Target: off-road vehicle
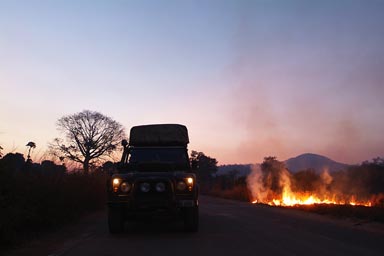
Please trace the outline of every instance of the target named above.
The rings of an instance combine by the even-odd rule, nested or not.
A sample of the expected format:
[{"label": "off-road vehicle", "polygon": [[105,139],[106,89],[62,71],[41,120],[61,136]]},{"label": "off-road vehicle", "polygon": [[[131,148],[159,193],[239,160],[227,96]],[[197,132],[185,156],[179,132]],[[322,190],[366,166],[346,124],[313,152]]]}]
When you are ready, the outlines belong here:
[{"label": "off-road vehicle", "polygon": [[124,148],[122,158],[116,173],[111,176],[108,182],[108,218],[109,230],[112,234],[124,231],[124,223],[129,220],[150,218],[154,216],[164,215],[181,218],[184,222],[184,226],[187,231],[197,231],[199,218],[198,207],[198,186],[195,175],[192,171],[189,159],[187,145],[189,141],[187,128],[183,125],[177,124],[160,124],[156,125],[144,125],[131,127],[129,141],[123,140],[122,144]]}]

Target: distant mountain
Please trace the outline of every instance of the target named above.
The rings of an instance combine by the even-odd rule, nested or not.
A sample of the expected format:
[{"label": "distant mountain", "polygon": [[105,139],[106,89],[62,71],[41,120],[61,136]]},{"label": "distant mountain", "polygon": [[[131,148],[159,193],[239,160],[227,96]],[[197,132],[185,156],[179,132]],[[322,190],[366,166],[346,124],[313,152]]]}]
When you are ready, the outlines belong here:
[{"label": "distant mountain", "polygon": [[310,153],[306,153],[293,158],[291,158],[285,161],[286,166],[291,172],[295,173],[301,170],[312,169],[319,173],[326,169],[330,172],[340,171],[346,169],[349,165],[337,162],[324,156]]},{"label": "distant mountain", "polygon": [[247,176],[251,171],[251,164],[231,164],[229,165],[224,165],[218,166],[218,170],[217,175],[224,175],[228,174],[232,171],[236,171],[238,176]]},{"label": "distant mountain", "polygon": [[[345,164],[337,162],[331,159],[321,155],[309,153],[305,153],[296,157],[291,158],[285,161],[284,162],[287,168],[293,173],[303,170],[312,169],[316,171],[316,173],[320,173],[326,169],[330,172],[334,172],[344,170],[350,166],[350,165]],[[252,164],[232,164],[228,165],[224,165],[218,166],[218,170],[217,175],[226,175],[233,171],[238,171],[237,176],[247,176],[251,172]]]}]

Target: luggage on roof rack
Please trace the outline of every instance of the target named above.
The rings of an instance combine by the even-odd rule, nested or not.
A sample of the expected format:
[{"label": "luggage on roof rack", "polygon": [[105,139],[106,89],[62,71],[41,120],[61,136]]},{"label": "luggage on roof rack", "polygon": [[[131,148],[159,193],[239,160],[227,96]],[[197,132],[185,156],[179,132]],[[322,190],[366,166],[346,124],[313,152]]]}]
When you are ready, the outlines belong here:
[{"label": "luggage on roof rack", "polygon": [[132,146],[186,146],[189,142],[188,131],[186,126],[178,124],[154,124],[150,125],[145,125],[135,126],[131,128],[130,132],[129,145]]}]

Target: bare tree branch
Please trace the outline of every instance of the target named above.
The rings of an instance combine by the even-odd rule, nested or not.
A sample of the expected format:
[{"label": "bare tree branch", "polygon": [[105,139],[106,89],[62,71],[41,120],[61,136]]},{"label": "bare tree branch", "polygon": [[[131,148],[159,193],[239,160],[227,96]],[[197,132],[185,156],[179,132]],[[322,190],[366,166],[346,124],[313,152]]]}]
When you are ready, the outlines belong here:
[{"label": "bare tree branch", "polygon": [[84,171],[88,173],[89,166],[100,158],[111,155],[116,148],[125,137],[125,131],[122,125],[108,117],[98,112],[86,110],[75,114],[62,117],[57,122],[58,130],[64,134],[65,140],[55,139],[53,144],[50,147],[55,153],[57,157],[59,152],[61,155],[73,161],[78,162],[83,164]]}]

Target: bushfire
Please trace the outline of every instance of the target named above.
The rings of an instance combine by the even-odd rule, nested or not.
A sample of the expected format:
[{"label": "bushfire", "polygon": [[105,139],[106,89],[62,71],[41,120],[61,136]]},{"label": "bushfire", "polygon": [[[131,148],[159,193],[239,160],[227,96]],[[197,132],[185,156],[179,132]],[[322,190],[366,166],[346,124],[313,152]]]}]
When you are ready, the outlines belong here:
[{"label": "bushfire", "polygon": [[288,206],[303,205],[324,204],[347,205],[358,205],[362,206],[371,207],[372,203],[369,201],[358,201],[352,196],[351,198],[343,200],[338,200],[334,198],[329,198],[321,199],[316,195],[306,194],[302,195],[290,192],[292,193],[283,193],[282,198],[274,198],[269,201],[260,201],[256,199],[252,201],[253,204],[258,203],[264,203],[273,206]]},{"label": "bushfire", "polygon": [[370,195],[361,183],[361,177],[355,177],[342,172],[331,175],[326,169],[320,174],[310,170],[303,171],[299,173],[292,174],[285,168],[283,163],[278,161],[274,158],[267,158],[261,166],[254,166],[251,173],[247,178],[247,184],[252,196],[252,203],[262,203],[274,206],[289,206],[302,205],[325,204],[352,205],[357,205],[369,207],[377,205],[383,200],[382,193],[380,198]]}]

